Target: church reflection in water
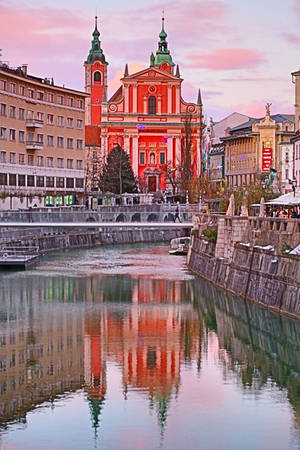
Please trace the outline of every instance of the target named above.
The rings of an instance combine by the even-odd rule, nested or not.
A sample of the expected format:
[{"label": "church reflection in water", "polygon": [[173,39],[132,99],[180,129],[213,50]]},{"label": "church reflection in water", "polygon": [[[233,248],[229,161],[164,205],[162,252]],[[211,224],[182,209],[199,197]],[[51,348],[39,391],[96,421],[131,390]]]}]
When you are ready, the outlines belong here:
[{"label": "church reflection in water", "polygon": [[81,389],[85,390],[90,407],[93,427],[99,427],[110,379],[107,367],[110,362],[117,365],[122,375],[122,387],[125,398],[131,390],[139,391],[148,397],[150,407],[156,409],[160,426],[164,428],[171,399],[180,393],[182,366],[188,364],[195,370],[201,371],[201,359],[209,351],[208,336],[213,334],[218,341],[218,360],[224,367],[224,373],[235,373],[239,383],[245,389],[260,390],[270,379],[280,387],[287,390],[288,399],[293,408],[296,425],[300,428],[300,327],[299,322],[284,318],[252,305],[248,306],[200,280],[179,281],[118,276],[74,278],[68,277],[13,277],[9,275],[2,277],[0,287],[0,425],[5,428],[9,422],[18,420],[25,423],[27,413],[39,405],[51,406],[58,396]]}]

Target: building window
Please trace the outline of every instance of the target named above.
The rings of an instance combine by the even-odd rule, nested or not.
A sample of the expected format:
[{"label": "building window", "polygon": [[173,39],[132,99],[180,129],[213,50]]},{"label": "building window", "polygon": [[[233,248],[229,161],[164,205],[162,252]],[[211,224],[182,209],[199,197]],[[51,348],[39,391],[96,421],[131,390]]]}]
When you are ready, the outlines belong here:
[{"label": "building window", "polygon": [[64,96],[60,95],[58,97],[58,104],[63,105],[64,105]]},{"label": "building window", "polygon": [[6,163],[6,152],[4,151],[0,151],[0,163]]},{"label": "building window", "polygon": [[145,154],[144,152],[140,152],[140,165],[144,165],[145,163]]},{"label": "building window", "polygon": [[54,187],[54,177],[46,177],[46,187]]},{"label": "building window", "polygon": [[0,106],[0,115],[2,116],[6,116],[6,104],[1,103]]},{"label": "building window", "polygon": [[77,160],[76,165],[77,170],[81,170],[83,167],[83,161],[81,160]]},{"label": "building window", "polygon": [[67,127],[69,128],[73,128],[73,118],[67,118]]},{"label": "building window", "polygon": [[44,121],[44,113],[42,112],[37,112],[37,119],[41,121]]},{"label": "building window", "polygon": [[6,139],[6,128],[2,127],[0,127],[0,139]]},{"label": "building window", "polygon": [[84,104],[83,100],[79,99],[77,103],[79,109],[83,109],[84,108]]},{"label": "building window", "polygon": [[286,169],[285,178],[288,179],[289,177],[289,169]]},{"label": "building window", "polygon": [[67,159],[67,168],[69,169],[73,169],[73,159]]},{"label": "building window", "polygon": [[54,136],[48,135],[47,138],[47,146],[52,147],[54,146]]},{"label": "building window", "polygon": [[57,137],[57,147],[62,148],[63,148],[64,144],[64,138],[62,137]]},{"label": "building window", "polygon": [[62,177],[56,177],[56,187],[59,188],[64,188],[64,178]]},{"label": "building window", "polygon": [[33,166],[34,164],[34,155],[28,155],[28,165]]},{"label": "building window", "polygon": [[165,154],[166,156],[165,152],[161,152],[160,155],[160,164],[162,165],[166,164],[166,159]]},{"label": "building window", "polygon": [[18,175],[18,186],[25,186],[25,175]]},{"label": "building window", "polygon": [[34,90],[32,89],[28,89],[28,97],[33,99],[34,97]]},{"label": "building window", "polygon": [[11,152],[10,155],[10,164],[15,164],[16,162],[16,153]]},{"label": "building window", "polygon": [[72,97],[68,97],[67,100],[67,106],[73,107],[74,105],[74,99]]},{"label": "building window", "polygon": [[37,134],[37,142],[41,144],[43,144],[43,134]]},{"label": "building window", "polygon": [[77,139],[77,149],[83,149],[83,140],[79,139]]},{"label": "building window", "polygon": [[52,114],[47,114],[47,124],[50,125],[54,125],[54,115]]},{"label": "building window", "polygon": [[60,168],[64,168],[64,159],[62,158],[57,158],[57,167]]},{"label": "building window", "polygon": [[53,167],[53,160],[54,162],[53,158],[54,157],[47,157],[47,167]]},{"label": "building window", "polygon": [[58,126],[64,127],[62,126],[64,126],[64,117],[62,116],[58,116],[57,121]]},{"label": "building window", "polygon": [[28,132],[27,137],[28,142],[33,142],[34,134],[32,132]]},{"label": "building window", "polygon": [[4,91],[7,91],[7,82],[4,80],[0,80],[0,89]]},{"label": "building window", "polygon": [[76,188],[83,188],[84,184],[84,179],[82,178],[76,178]]},{"label": "building window", "polygon": [[15,141],[16,139],[16,130],[14,129],[10,129],[9,136],[9,140],[11,141]]},{"label": "building window", "polygon": [[19,86],[19,93],[21,96],[25,96],[25,87],[23,86]]},{"label": "building window", "polygon": [[23,154],[19,154],[19,163],[20,165],[24,165],[25,163],[25,155]]},{"label": "building window", "polygon": [[37,99],[41,101],[45,100],[44,99],[44,92],[40,91],[38,91],[37,94]]},{"label": "building window", "polygon": [[27,113],[27,119],[33,119],[34,117],[34,111],[30,110],[28,110]]},{"label": "building window", "polygon": [[74,188],[74,178],[66,178],[66,188]]},{"label": "building window", "polygon": [[54,101],[54,94],[52,93],[48,93],[47,98],[48,98],[48,102],[49,102],[53,103]]},{"label": "building window", "polygon": [[39,167],[43,167],[44,165],[44,160],[43,156],[37,156],[37,164]]},{"label": "building window", "polygon": [[77,129],[83,129],[83,120],[79,119],[77,119]]},{"label": "building window", "polygon": [[12,118],[16,118],[16,107],[14,106],[10,106],[9,117]]},{"label": "building window", "polygon": [[101,73],[100,71],[96,71],[95,70],[94,75],[93,79],[94,77],[94,82],[101,82],[102,76],[101,77]]},{"label": "building window", "polygon": [[0,185],[7,185],[7,174],[3,173],[0,173]]},{"label": "building window", "polygon": [[148,102],[148,114],[153,115],[157,114],[156,113],[156,97],[154,96],[150,96]]},{"label": "building window", "polygon": [[16,174],[9,174],[9,185],[12,186],[16,186]]},{"label": "building window", "polygon": [[11,93],[16,94],[16,84],[15,83],[11,83],[10,85],[11,89],[10,88],[11,92]]},{"label": "building window", "polygon": [[72,149],[73,147],[73,138],[67,138],[67,147],[68,149]]},{"label": "building window", "polygon": [[21,108],[19,108],[19,119],[21,120],[25,120],[25,109]]},{"label": "building window", "polygon": [[34,187],[35,185],[34,180],[34,176],[32,175],[27,175],[27,186],[30,187]]},{"label": "building window", "polygon": [[36,186],[39,187],[44,187],[44,177],[42,176],[37,176],[36,179]]}]

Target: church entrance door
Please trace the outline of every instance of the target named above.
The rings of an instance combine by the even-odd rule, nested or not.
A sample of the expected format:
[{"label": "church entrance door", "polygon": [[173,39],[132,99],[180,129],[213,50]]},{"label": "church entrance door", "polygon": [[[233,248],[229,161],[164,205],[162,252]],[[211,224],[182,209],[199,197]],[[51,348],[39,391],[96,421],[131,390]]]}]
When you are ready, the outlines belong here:
[{"label": "church entrance door", "polygon": [[156,192],[157,190],[157,177],[155,176],[149,176],[148,181],[148,188],[149,192]]}]

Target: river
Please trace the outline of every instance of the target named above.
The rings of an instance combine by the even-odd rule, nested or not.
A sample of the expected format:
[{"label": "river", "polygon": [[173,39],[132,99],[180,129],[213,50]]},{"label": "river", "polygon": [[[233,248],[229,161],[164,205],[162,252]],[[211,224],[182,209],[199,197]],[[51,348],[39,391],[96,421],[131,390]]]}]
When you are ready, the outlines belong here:
[{"label": "river", "polygon": [[137,245],[93,248],[52,253],[44,257],[34,269],[23,272],[1,272],[0,277],[0,450],[15,450],[156,449],[251,450],[292,450],[300,448],[300,322],[274,313],[233,297],[191,274],[185,266],[185,257],[169,256],[167,245]]}]

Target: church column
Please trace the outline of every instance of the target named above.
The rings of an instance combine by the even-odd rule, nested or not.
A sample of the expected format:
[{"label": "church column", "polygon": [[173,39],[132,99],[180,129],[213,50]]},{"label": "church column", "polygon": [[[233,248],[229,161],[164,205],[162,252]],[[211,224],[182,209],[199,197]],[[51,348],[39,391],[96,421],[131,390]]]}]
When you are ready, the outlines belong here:
[{"label": "church column", "polygon": [[137,86],[135,86],[137,85],[133,86],[133,113],[137,113]]},{"label": "church column", "polygon": [[168,114],[171,114],[172,112],[172,87],[170,84],[168,87]]},{"label": "church column", "polygon": [[143,98],[144,102],[143,100],[143,114],[147,114],[148,113],[147,108],[147,95],[145,94]]},{"label": "church column", "polygon": [[180,86],[176,86],[176,114],[180,114]]},{"label": "church column", "polygon": [[130,156],[130,150],[129,141],[129,137],[128,135],[124,135],[124,149],[126,153]]},{"label": "church column", "polygon": [[167,162],[171,161],[174,167],[176,165],[173,161],[173,137],[169,137],[167,143]]},{"label": "church column", "polygon": [[125,85],[124,88],[125,105],[125,113],[128,113],[129,111],[129,86],[127,85]]},{"label": "church column", "polygon": [[177,163],[181,164],[181,141],[180,137],[177,137],[175,138],[176,142],[176,162],[179,162]]},{"label": "church column", "polygon": [[157,113],[158,114],[160,115],[162,112],[162,95],[160,94],[158,94],[157,99],[158,97]]},{"label": "church column", "polygon": [[101,137],[101,146],[102,154],[103,154],[106,159],[108,155],[108,141],[107,134],[103,134]]},{"label": "church column", "polygon": [[197,175],[201,174],[200,173],[201,165],[201,159],[200,142],[200,138],[196,138],[196,151],[197,171]]},{"label": "church column", "polygon": [[133,140],[132,155],[132,168],[135,176],[137,177],[138,175],[138,136],[133,136]]}]

